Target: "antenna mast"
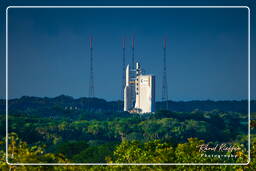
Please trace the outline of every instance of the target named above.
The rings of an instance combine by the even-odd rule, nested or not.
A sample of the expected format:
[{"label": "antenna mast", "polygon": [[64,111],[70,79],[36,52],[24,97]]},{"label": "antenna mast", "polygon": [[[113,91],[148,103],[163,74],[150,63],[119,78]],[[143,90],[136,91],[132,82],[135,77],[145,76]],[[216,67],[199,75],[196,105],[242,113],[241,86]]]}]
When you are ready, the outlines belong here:
[{"label": "antenna mast", "polygon": [[133,35],[132,40],[132,70],[135,70],[135,66],[134,57],[134,50],[135,42],[135,38]]},{"label": "antenna mast", "polygon": [[166,39],[164,39],[163,46],[163,75],[162,90],[162,100],[163,104],[165,101],[166,103],[165,109],[168,110],[168,89],[167,78],[166,63]]},{"label": "antenna mast", "polygon": [[90,72],[89,87],[89,97],[94,97],[94,84],[93,69],[93,46],[92,42],[93,44],[93,40],[92,35],[89,40],[90,44]]},{"label": "antenna mast", "polygon": [[125,39],[123,39],[123,50],[122,65],[122,84],[121,95],[121,99],[124,99],[124,94],[125,80]]}]

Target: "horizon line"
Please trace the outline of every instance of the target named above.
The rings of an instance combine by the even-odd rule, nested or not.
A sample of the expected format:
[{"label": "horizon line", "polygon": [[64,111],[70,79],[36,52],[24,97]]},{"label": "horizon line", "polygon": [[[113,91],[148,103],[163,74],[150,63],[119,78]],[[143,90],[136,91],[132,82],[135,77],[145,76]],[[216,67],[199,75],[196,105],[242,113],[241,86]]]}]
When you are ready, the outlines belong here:
[{"label": "horizon line", "polygon": [[[102,97],[94,97],[84,96],[76,97],[69,95],[64,94],[60,94],[60,95],[50,97],[48,96],[39,96],[29,95],[25,95],[18,97],[9,98],[8,101],[11,100],[15,100],[27,97],[30,98],[47,98],[52,99],[57,98],[63,96],[72,98],[74,100],[85,98],[90,99],[97,99],[104,100],[108,102],[116,102],[120,101],[122,102],[124,101],[120,99],[112,100],[108,100]],[[249,100],[245,98],[243,99],[201,99],[181,100],[176,100],[168,99],[167,101],[169,102],[183,102],[200,101],[211,101],[215,102],[224,101],[247,101]],[[158,100],[155,101],[158,102],[166,102],[166,101]],[[251,97],[250,101],[256,101],[256,99],[252,99]],[[0,98],[0,100],[6,100],[6,98]]]}]

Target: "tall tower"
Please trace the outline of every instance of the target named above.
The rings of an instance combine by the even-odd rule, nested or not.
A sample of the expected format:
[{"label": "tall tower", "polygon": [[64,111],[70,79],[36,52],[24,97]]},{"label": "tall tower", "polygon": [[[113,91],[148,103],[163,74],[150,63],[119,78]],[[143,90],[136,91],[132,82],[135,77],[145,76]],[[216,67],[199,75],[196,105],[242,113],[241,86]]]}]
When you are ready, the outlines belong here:
[{"label": "tall tower", "polygon": [[131,66],[133,71],[134,69],[135,71],[135,67],[134,56],[134,50],[135,42],[135,38],[133,35],[132,40],[132,66]]},{"label": "tall tower", "polygon": [[[136,76],[135,69],[135,61],[134,57],[135,59],[134,54],[135,42],[135,38],[136,37],[132,36],[132,60],[131,69],[132,73],[131,77],[134,79],[131,81],[136,81],[134,80]],[[130,85],[132,86],[132,90],[131,94],[132,100],[133,105],[134,105],[136,100],[135,97],[136,99],[135,92],[135,84]]]},{"label": "tall tower", "polygon": [[94,83],[93,68],[93,38],[91,37],[89,38],[90,50],[90,74],[89,78],[90,76],[89,81],[89,97],[94,97]]},{"label": "tall tower", "polygon": [[125,71],[126,73],[125,68],[125,39],[123,39],[123,49],[122,64],[122,82],[121,95],[121,99],[125,98],[124,97],[124,93],[125,83]]},{"label": "tall tower", "polygon": [[167,78],[166,63],[166,39],[164,39],[163,46],[163,78],[162,82],[163,80],[162,85],[162,101],[164,105],[164,101],[165,103],[164,107],[167,111],[168,109],[168,87]]}]

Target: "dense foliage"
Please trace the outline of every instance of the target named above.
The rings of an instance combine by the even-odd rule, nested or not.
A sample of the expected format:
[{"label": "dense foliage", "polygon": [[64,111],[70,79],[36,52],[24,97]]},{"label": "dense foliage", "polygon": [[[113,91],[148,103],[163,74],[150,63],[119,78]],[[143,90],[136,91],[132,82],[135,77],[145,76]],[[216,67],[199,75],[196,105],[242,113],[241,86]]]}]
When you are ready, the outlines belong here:
[{"label": "dense foliage", "polygon": [[[185,163],[229,163],[246,163],[248,158],[247,148],[248,142],[248,118],[247,113],[217,110],[205,111],[196,109],[189,112],[174,112],[161,110],[153,114],[147,114],[141,115],[115,111],[105,110],[90,111],[72,107],[65,108],[58,106],[45,110],[41,107],[43,112],[35,114],[31,113],[40,110],[39,106],[30,108],[36,104],[30,104],[24,109],[19,108],[8,115],[9,142],[8,155],[9,162],[13,163],[17,162],[32,163]],[[29,170],[136,170],[217,170],[226,170],[247,168],[247,170],[253,170],[256,166],[256,140],[255,136],[256,132],[256,113],[252,113],[251,130],[252,136],[251,157],[252,161],[248,166],[195,166],[191,167],[183,166],[154,166],[150,165],[136,166],[124,166],[120,165],[106,166],[37,166],[29,167]],[[198,147],[202,144],[220,144],[222,143],[233,144],[241,146],[241,150],[234,152],[229,152],[225,151],[217,154],[226,155],[236,155],[236,158],[222,157],[207,157],[203,156]],[[0,144],[0,170],[28,170],[28,166],[8,166],[5,162],[4,144],[5,126],[5,115],[0,115],[0,139],[2,140]],[[62,97],[61,99],[66,106],[67,99]],[[209,155],[212,153],[205,153]]]},{"label": "dense foliage", "polygon": [[[162,143],[158,140],[141,143],[137,141],[124,141],[119,145],[115,149],[112,157],[107,157],[107,163],[121,163],[125,162],[140,163],[152,162],[156,163],[169,162],[179,163],[186,162],[208,162],[212,163],[217,162],[221,162],[221,159],[217,158],[202,158],[196,147],[204,141],[194,138],[189,138],[186,143],[182,143],[177,146],[173,146],[167,143]],[[256,165],[256,137],[253,137],[252,142],[251,156],[252,160],[249,165],[241,166],[193,166],[184,166],[180,165],[176,166],[144,165],[132,165],[128,166],[122,165],[98,166],[14,166],[6,164],[3,151],[0,151],[3,155],[0,159],[0,169],[3,170],[93,170],[91,171],[100,170],[171,170],[209,170],[254,170]],[[33,162],[37,163],[54,162],[62,162],[66,163],[71,162],[61,154],[46,153],[40,146],[30,146],[26,143],[21,141],[15,134],[11,134],[10,139],[9,156],[9,160],[13,160],[15,155],[15,160],[21,162]],[[247,154],[244,152],[239,152],[236,161],[228,161],[231,162],[246,162]]]},{"label": "dense foliage", "polygon": [[[240,138],[238,135],[243,135],[247,133],[247,116],[239,113],[225,113],[217,111],[207,112],[202,112],[197,110],[190,113],[173,112],[165,111],[160,111],[155,114],[138,115],[136,114],[133,115],[124,113],[94,113],[93,115],[90,113],[83,113],[78,115],[77,120],[71,113],[69,118],[67,115],[57,119],[19,114],[13,115],[9,115],[9,132],[15,132],[25,141],[31,144],[43,142],[48,146],[63,142],[75,140],[77,141],[102,142],[119,142],[122,140],[138,140],[143,142],[158,139],[176,144],[181,142],[185,142],[189,137],[195,137],[209,141],[215,141],[224,142],[233,141]],[[0,118],[4,126],[5,117],[3,114]],[[1,135],[5,135],[3,131]],[[92,118],[99,118],[97,120]],[[0,130],[4,131],[4,128]]]}]

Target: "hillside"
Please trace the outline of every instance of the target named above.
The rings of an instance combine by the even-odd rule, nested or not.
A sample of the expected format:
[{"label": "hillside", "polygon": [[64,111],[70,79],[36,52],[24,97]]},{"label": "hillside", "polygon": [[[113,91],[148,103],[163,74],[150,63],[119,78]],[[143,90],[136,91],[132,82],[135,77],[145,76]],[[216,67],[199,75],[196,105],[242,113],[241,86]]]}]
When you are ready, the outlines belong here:
[{"label": "hillside", "polygon": [[[70,96],[61,95],[54,98],[43,97],[45,98],[37,97],[23,96],[23,97],[9,100],[9,112],[14,114],[17,113],[22,113],[42,115],[55,114],[71,111],[103,112],[113,112],[122,111],[123,103],[122,101],[107,101],[103,99],[95,98],[87,98],[85,97],[76,99]],[[217,109],[224,112],[231,112],[248,113],[248,104],[246,100],[238,101],[214,101],[208,100],[206,101],[168,101],[168,110],[176,112],[191,112],[196,109],[202,111],[211,111]],[[156,102],[156,110],[158,111],[165,108],[167,102]],[[0,112],[1,114],[5,113],[5,101],[3,98],[0,102]],[[256,102],[254,99],[251,103],[251,112],[256,112]]]}]

